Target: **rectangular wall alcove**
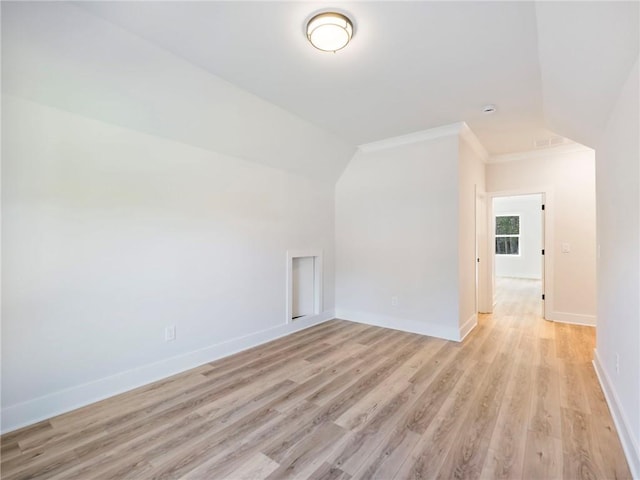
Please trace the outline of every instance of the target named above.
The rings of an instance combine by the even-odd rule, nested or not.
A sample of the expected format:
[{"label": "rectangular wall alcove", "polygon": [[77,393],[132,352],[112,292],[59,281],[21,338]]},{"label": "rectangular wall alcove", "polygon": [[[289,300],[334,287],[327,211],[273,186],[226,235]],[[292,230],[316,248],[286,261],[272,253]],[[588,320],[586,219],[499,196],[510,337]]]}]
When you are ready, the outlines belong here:
[{"label": "rectangular wall alcove", "polygon": [[287,280],[286,321],[290,322],[303,317],[307,318],[320,314],[322,310],[322,252],[314,250],[287,251]]}]

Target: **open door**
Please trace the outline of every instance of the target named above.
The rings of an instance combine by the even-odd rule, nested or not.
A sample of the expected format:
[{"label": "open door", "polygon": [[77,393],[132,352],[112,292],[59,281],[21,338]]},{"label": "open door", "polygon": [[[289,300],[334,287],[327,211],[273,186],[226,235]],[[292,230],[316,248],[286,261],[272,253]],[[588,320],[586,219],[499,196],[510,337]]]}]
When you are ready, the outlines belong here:
[{"label": "open door", "polygon": [[475,283],[476,287],[476,312],[481,313],[491,313],[491,305],[487,305],[486,297],[487,295],[487,287],[486,283],[488,268],[488,258],[486,257],[488,236],[487,233],[487,223],[486,194],[478,190],[476,185],[475,207],[476,213],[475,219],[476,257]]},{"label": "open door", "polygon": [[545,284],[545,261],[546,257],[545,236],[545,211],[546,213],[545,195],[543,192],[541,195],[541,243],[542,247],[541,254],[541,288],[542,292],[541,303],[541,314],[542,318],[546,319]]}]

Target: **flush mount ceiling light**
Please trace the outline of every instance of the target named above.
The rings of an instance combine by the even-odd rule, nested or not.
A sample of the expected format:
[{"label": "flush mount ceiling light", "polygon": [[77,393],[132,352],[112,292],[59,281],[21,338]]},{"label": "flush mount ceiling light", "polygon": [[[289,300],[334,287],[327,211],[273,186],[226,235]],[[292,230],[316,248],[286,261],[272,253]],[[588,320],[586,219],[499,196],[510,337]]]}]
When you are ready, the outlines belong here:
[{"label": "flush mount ceiling light", "polygon": [[349,18],[342,14],[333,12],[326,12],[313,16],[307,24],[307,37],[310,43],[316,48],[323,51],[334,52],[343,48],[348,44],[352,37],[353,33],[353,25]]}]

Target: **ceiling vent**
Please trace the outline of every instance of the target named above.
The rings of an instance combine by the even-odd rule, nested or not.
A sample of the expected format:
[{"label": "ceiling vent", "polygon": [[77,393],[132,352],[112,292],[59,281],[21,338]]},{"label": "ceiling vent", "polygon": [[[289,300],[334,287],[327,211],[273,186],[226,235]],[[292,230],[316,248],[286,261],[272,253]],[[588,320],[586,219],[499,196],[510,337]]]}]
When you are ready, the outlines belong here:
[{"label": "ceiling vent", "polygon": [[559,136],[548,137],[550,138],[540,139],[536,139],[533,143],[535,148],[544,148],[553,147],[567,143],[566,138]]}]

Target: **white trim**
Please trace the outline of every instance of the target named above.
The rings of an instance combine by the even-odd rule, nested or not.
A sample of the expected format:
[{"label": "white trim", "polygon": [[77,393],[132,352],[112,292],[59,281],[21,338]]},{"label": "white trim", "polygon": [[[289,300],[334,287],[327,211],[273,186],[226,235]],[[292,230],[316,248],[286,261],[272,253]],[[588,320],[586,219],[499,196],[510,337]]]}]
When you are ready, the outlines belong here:
[{"label": "white trim", "polygon": [[358,146],[359,152],[368,153],[396,147],[435,139],[447,136],[459,135],[464,125],[463,121],[451,124],[399,136],[389,138],[369,143],[363,144]]},{"label": "white trim", "polygon": [[468,125],[464,121],[451,124],[445,125],[404,135],[397,136],[368,143],[359,145],[358,148],[361,152],[366,153],[387,149],[419,142],[431,140],[447,136],[458,135],[471,147],[478,156],[482,159],[483,163],[487,163],[489,156],[488,152]]},{"label": "white trim", "polygon": [[545,206],[544,217],[544,246],[545,252],[544,259],[543,284],[545,299],[543,305],[543,318],[548,319],[548,314],[554,311],[554,254],[552,246],[554,245],[554,201],[553,188],[549,186],[536,188],[517,190],[487,192],[487,213],[488,243],[487,258],[491,259],[488,270],[488,279],[487,298],[492,299],[495,307],[495,290],[494,286],[495,268],[495,230],[493,224],[494,219],[493,204],[493,198],[500,197],[542,194],[542,202]]},{"label": "white trim", "polygon": [[335,318],[332,310],[312,317],[304,317],[293,323],[282,324],[264,330],[159,361],[90,382],[17,404],[2,408],[2,421],[1,430],[3,434],[14,430],[90,404],[188,370],[204,364],[236,353],[262,344]]},{"label": "white trim", "polygon": [[475,311],[484,313],[491,312],[493,308],[487,304],[488,298],[486,294],[487,282],[489,267],[488,268],[489,259],[485,255],[489,236],[486,228],[487,202],[486,192],[478,192],[478,186],[476,183],[475,188],[476,192],[475,205],[476,214],[475,223],[476,253],[475,257],[481,261],[476,261],[476,286]]},{"label": "white trim", "polygon": [[452,328],[447,326],[437,325],[424,321],[420,321],[389,316],[340,309],[336,309],[336,318],[355,322],[370,325],[429,336],[455,341],[460,341],[460,332],[458,328]]},{"label": "white trim", "polygon": [[534,159],[556,155],[561,155],[575,152],[592,151],[592,149],[583,145],[576,143],[571,143],[554,147],[544,148],[513,153],[491,156],[487,158],[487,163],[491,164]]},{"label": "white trim", "polygon": [[578,314],[566,312],[550,311],[552,312],[547,312],[546,318],[555,322],[579,325],[589,326],[596,327],[596,315]]},{"label": "white trim", "polygon": [[[288,250],[286,253],[286,286],[285,323],[292,323],[293,299],[293,287],[292,274],[293,258],[314,257],[314,315],[301,318],[308,318],[312,320],[323,311],[323,251],[320,249],[301,249],[297,250]],[[296,319],[297,323],[300,319]]]},{"label": "white trim", "polygon": [[488,152],[482,144],[474,133],[465,122],[462,122],[460,133],[461,138],[474,150],[477,155],[481,157],[483,163],[487,163],[489,156]]},{"label": "white trim", "polygon": [[612,383],[600,359],[597,349],[594,349],[594,356],[593,365],[598,379],[613,419],[633,478],[640,479],[640,447],[639,440],[634,438],[633,431]]},{"label": "white trim", "polygon": [[473,314],[460,328],[460,334],[459,332],[460,341],[464,340],[469,333],[476,327],[478,323],[478,319],[477,314]]}]

